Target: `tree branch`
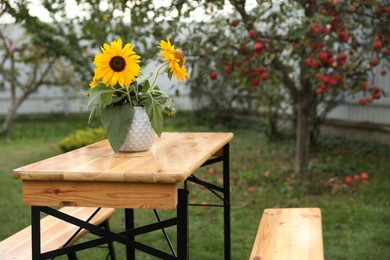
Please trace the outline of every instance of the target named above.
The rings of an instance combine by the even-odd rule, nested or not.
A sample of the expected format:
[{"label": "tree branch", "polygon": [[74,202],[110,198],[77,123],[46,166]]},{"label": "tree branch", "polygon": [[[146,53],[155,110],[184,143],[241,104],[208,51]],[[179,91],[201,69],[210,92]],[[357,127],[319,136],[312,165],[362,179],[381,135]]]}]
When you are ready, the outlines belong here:
[{"label": "tree branch", "polygon": [[295,102],[299,99],[299,92],[297,87],[295,83],[291,78],[286,67],[280,60],[278,56],[276,55],[274,59],[272,64],[274,65],[275,69],[279,71],[282,75],[282,80],[285,85],[285,86],[290,92],[292,97]]}]

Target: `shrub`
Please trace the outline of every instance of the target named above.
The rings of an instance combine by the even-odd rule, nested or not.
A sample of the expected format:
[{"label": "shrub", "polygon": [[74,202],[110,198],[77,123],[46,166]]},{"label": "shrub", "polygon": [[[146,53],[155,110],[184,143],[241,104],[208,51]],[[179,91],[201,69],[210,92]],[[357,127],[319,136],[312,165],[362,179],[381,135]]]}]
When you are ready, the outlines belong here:
[{"label": "shrub", "polygon": [[105,128],[88,128],[90,129],[77,130],[72,133],[61,140],[58,144],[58,145],[63,152],[71,151],[72,150],[91,144],[95,142],[100,141],[106,138],[106,133],[104,129]]}]

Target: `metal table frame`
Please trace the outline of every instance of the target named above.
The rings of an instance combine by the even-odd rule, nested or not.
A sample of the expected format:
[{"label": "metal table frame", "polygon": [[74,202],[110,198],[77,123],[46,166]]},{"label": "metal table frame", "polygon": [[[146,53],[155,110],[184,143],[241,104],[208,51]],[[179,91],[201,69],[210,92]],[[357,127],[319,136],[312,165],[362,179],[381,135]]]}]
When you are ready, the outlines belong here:
[{"label": "metal table frame", "polygon": [[[75,252],[104,244],[111,243],[115,241],[126,245],[126,251],[127,259],[135,259],[135,250],[139,250],[159,258],[166,259],[189,259],[188,241],[188,222],[189,224],[188,209],[189,206],[200,206],[200,204],[189,204],[188,200],[189,194],[187,187],[187,180],[204,186],[215,195],[222,200],[222,204],[201,204],[201,206],[214,206],[223,207],[224,213],[224,259],[227,260],[231,258],[230,211],[230,190],[229,177],[230,173],[229,158],[229,143],[223,147],[223,152],[221,156],[213,157],[206,161],[202,166],[208,165],[222,161],[223,165],[223,187],[198,179],[195,175],[191,175],[184,183],[183,188],[178,189],[177,217],[161,221],[156,210],[154,209],[158,222],[140,227],[134,227],[134,209],[125,209],[125,231],[118,233],[114,233],[107,229],[95,226],[85,221],[73,217],[46,206],[31,206],[32,234],[32,254],[33,260],[52,258],[56,256],[65,255],[74,255]],[[41,253],[40,234],[40,212],[48,214],[80,227],[74,236],[83,228],[100,237],[96,239],[68,246],[73,237],[60,249],[47,252]],[[135,236],[157,230],[162,230],[172,253],[167,253],[144,244],[135,241]],[[177,225],[177,251],[176,253],[165,231],[165,228]],[[88,219],[92,218],[96,212]]]}]

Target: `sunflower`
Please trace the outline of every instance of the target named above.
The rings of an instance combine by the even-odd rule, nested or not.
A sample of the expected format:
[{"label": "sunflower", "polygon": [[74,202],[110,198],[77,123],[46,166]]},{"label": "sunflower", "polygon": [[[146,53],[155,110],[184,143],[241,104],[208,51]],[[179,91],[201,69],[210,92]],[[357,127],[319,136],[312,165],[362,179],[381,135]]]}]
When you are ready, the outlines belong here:
[{"label": "sunflower", "polygon": [[188,75],[184,66],[185,64],[185,57],[182,51],[178,50],[177,51],[174,47],[170,42],[168,38],[167,41],[161,40],[160,43],[159,47],[162,51],[159,53],[163,55],[163,60],[168,62],[171,74],[177,78],[178,82],[182,79],[184,82],[188,76]]},{"label": "sunflower", "polygon": [[118,83],[122,87],[129,86],[134,79],[140,74],[140,66],[137,64],[142,61],[140,61],[140,56],[136,54],[133,50],[133,46],[128,43],[122,49],[122,39],[117,39],[119,40],[111,42],[110,46],[105,43],[103,47],[101,47],[102,52],[96,55],[93,63],[95,64],[96,68],[94,72],[95,73],[94,78],[90,85],[93,87],[98,83],[98,79],[102,79],[102,81],[106,86],[111,87],[115,86]]},{"label": "sunflower", "polygon": [[92,81],[89,85],[92,89],[94,87],[97,85],[98,81],[98,80],[95,76]]}]

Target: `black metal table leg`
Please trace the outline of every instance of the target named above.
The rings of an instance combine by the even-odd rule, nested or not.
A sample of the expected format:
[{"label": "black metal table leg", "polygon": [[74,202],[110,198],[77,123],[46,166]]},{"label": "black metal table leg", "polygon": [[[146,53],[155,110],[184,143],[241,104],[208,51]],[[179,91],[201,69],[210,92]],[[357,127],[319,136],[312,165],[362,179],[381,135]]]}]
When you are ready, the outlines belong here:
[{"label": "black metal table leg", "polygon": [[223,168],[224,202],[224,248],[225,260],[230,260],[231,258],[231,241],[230,228],[231,230],[230,221],[230,179],[229,150],[229,144],[226,144],[223,149]]},{"label": "black metal table leg", "polygon": [[33,260],[37,260],[41,259],[41,245],[40,226],[40,207],[38,206],[32,206],[31,209],[31,220],[32,226],[31,224],[32,236],[32,258]]},{"label": "black metal table leg", "polygon": [[[134,209],[130,209],[129,208],[125,209],[125,224],[126,230],[129,230],[134,228]],[[127,260],[134,260],[135,258],[135,249],[132,247],[128,245],[127,247],[126,245],[126,252]],[[133,238],[128,238],[133,241],[134,241],[134,236]]]},{"label": "black metal table leg", "polygon": [[184,189],[179,189],[178,192],[177,218],[177,259],[184,260],[185,260],[189,259],[188,240],[188,190]]}]

